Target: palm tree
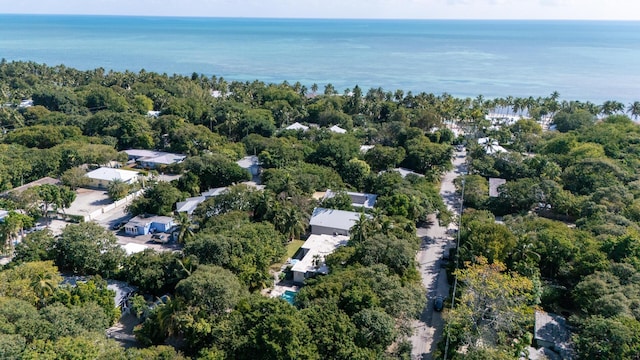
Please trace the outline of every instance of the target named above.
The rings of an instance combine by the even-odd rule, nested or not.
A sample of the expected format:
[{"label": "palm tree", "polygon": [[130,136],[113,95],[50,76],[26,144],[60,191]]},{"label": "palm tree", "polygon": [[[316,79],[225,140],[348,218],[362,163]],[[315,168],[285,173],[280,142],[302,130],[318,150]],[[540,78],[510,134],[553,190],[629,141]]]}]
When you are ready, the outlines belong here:
[{"label": "palm tree", "polygon": [[372,231],[372,223],[371,219],[367,217],[364,213],[361,213],[359,218],[354,224],[350,230],[350,240],[354,245],[363,243],[370,235]]},{"label": "palm tree", "polygon": [[31,287],[35,293],[38,298],[39,303],[41,308],[46,305],[46,299],[53,295],[55,292],[62,279],[58,274],[47,272],[41,271],[36,274],[31,280]]},{"label": "palm tree", "polygon": [[630,115],[632,118],[637,119],[639,116],[640,118],[640,101],[636,101],[634,102],[628,106],[627,111]]},{"label": "palm tree", "polygon": [[183,244],[194,236],[194,233],[192,227],[193,224],[190,216],[185,212],[178,212],[176,215],[176,220],[178,224],[179,228],[178,239],[178,243]]},{"label": "palm tree", "polygon": [[285,215],[285,220],[283,224],[283,233],[288,236],[289,243],[295,239],[295,238],[299,238],[301,234],[305,232],[307,228],[307,224],[304,216],[300,210],[296,207],[292,206],[288,206],[284,211]]}]

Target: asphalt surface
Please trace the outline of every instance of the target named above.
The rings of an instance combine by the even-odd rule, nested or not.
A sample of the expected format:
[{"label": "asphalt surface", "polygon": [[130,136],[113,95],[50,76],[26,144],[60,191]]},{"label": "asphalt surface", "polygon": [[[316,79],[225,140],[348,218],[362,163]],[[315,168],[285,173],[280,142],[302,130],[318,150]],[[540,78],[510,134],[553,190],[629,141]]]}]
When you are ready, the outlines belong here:
[{"label": "asphalt surface", "polygon": [[[443,267],[443,254],[451,247],[455,246],[452,230],[457,230],[457,224],[452,224],[447,228],[439,225],[434,214],[429,216],[431,226],[427,228],[417,228],[417,234],[422,240],[422,246],[416,257],[422,279],[422,283],[426,290],[426,304],[419,319],[413,322],[414,334],[410,339],[412,345],[412,359],[431,360],[436,347],[442,336],[444,324],[441,313],[433,311],[433,301],[437,296],[448,297],[449,293],[449,286],[446,275],[446,271]],[[440,194],[448,207],[453,213],[458,214],[460,209],[460,200],[456,193],[453,180],[465,172],[464,164],[466,155],[465,151],[456,151],[453,161],[454,169],[443,176],[441,184]]]}]

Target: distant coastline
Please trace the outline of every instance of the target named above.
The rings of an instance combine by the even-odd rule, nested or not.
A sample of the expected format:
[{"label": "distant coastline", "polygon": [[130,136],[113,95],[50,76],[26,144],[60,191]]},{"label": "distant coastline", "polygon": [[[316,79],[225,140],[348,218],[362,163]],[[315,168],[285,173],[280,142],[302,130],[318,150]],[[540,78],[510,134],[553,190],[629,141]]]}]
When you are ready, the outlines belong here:
[{"label": "distant coastline", "polygon": [[137,72],[141,70],[188,75],[192,73],[221,76],[230,81],[300,82],[306,86],[332,84],[339,92],[357,85],[364,89],[381,87],[389,91],[400,89],[413,92],[448,93],[458,97],[474,97],[482,93],[485,97],[516,96],[545,96],[557,90],[563,98],[599,102],[613,99],[625,102],[635,101],[640,93],[640,27],[639,21],[547,20],[431,20],[224,18],[99,15],[0,15],[0,56],[8,60],[34,61],[51,65],[62,64],[83,70],[101,67],[108,70]]}]

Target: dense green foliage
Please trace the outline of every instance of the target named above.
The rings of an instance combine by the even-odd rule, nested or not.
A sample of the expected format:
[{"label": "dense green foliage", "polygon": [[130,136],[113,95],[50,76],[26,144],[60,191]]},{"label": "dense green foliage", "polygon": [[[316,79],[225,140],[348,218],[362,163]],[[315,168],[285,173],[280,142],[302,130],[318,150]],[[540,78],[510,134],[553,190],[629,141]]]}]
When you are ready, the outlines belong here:
[{"label": "dense green foliage", "polygon": [[[461,268],[455,273],[462,285],[456,295],[462,304],[446,314],[453,348],[466,347],[468,359],[517,357],[531,330],[531,306],[574,314],[576,349],[580,358],[631,358],[638,353],[638,271],[640,267],[640,205],[638,127],[621,114],[620,103],[559,102],[556,93],[547,98],[459,99],[447,95],[353,88],[342,96],[328,83],[321,94],[298,83],[229,82],[219,77],[170,75],[145,72],[81,71],[64,67],[0,61],[0,192],[48,176],[60,178],[66,186],[42,185],[1,199],[0,206],[12,211],[0,227],[4,250],[10,252],[17,235],[51,210],[65,210],[74,199],[74,189],[85,184],[82,169],[128,159],[121,151],[131,148],[162,150],[189,155],[183,163],[157,170],[182,175],[175,182],[146,182],[144,194],[128,206],[130,213],[171,215],[176,202],[215,187],[228,186],[227,192],[203,202],[191,217],[178,214],[180,252],[147,251],[126,257],[112,234],[93,222],[67,226],[58,238],[46,230],[29,234],[15,248],[15,258],[0,274],[0,358],[53,358],[178,359],[186,357],[211,359],[407,359],[411,320],[419,316],[425,300],[414,256],[420,245],[415,226],[435,212],[443,225],[453,218],[437,191],[437,179],[451,167],[454,143],[464,142],[442,125],[454,120],[472,136],[485,136],[499,141],[512,152],[488,155],[489,146],[468,143],[470,174],[466,179],[465,204],[476,209],[463,215],[459,252]],[[292,305],[258,294],[272,283],[271,268],[282,264],[286,245],[306,233],[310,213],[316,205],[348,210],[347,189],[378,194],[377,208],[354,225],[349,243],[325,259],[330,274],[308,280]],[[152,304],[136,296],[134,314],[144,319],[134,333],[145,348],[124,350],[103,335],[118,315],[111,294],[98,277],[76,287],[62,286],[58,270],[126,280],[157,300]],[[530,113],[535,119],[551,115],[560,133],[544,133],[534,120],[524,120],[499,128],[489,128],[484,115],[495,107]],[[235,162],[249,153],[261,160],[263,192],[241,183],[252,177]],[[508,179],[497,198],[488,198],[487,176]],[[341,194],[318,203],[310,195],[329,188]],[[131,189],[116,183],[108,188],[113,200],[126,195]],[[294,122],[317,125],[306,131],[283,130]],[[403,177],[392,169],[402,166],[423,175]],[[15,107],[23,98],[33,98],[34,107]],[[327,129],[336,124],[349,132],[337,135]],[[639,105],[629,106],[631,116],[638,117]],[[508,215],[498,224],[493,215]],[[544,217],[572,222],[574,227]],[[596,122],[598,114],[609,116]]]}]

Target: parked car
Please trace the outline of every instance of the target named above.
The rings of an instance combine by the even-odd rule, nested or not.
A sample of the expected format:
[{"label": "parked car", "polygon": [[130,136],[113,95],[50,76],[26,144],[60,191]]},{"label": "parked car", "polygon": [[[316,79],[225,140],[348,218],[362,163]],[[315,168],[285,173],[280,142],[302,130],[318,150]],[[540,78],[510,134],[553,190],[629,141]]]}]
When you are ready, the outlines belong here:
[{"label": "parked car", "polygon": [[434,311],[439,312],[443,310],[444,306],[444,298],[441,296],[437,296],[433,301],[433,305]]},{"label": "parked car", "polygon": [[156,233],[151,236],[151,241],[155,243],[164,244],[168,243],[169,241],[169,235],[167,234],[160,233]]}]

